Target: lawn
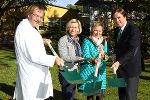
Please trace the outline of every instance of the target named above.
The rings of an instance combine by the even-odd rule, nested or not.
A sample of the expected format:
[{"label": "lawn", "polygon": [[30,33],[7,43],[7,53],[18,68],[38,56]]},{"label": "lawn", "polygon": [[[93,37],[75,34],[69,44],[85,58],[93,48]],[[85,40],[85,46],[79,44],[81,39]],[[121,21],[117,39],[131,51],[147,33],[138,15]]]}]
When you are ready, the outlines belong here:
[{"label": "lawn", "polygon": [[[16,62],[14,51],[2,50],[0,50],[0,100],[11,100],[11,98],[12,98],[15,85],[16,71]],[[150,100],[150,81],[150,63],[146,62],[148,63],[145,63],[146,68],[145,71],[142,72],[140,76],[139,90],[138,93],[138,100]],[[55,66],[51,68],[50,71],[52,75],[54,90],[54,100],[61,100],[61,90],[60,85],[58,79],[58,68]],[[118,88],[107,87],[105,96],[104,100],[118,100],[117,89]],[[75,98],[77,99],[75,100],[86,100],[86,97],[80,93],[76,92]],[[108,64],[107,69],[107,77],[110,77],[112,73],[111,74],[111,69],[109,67],[110,64]]]}]

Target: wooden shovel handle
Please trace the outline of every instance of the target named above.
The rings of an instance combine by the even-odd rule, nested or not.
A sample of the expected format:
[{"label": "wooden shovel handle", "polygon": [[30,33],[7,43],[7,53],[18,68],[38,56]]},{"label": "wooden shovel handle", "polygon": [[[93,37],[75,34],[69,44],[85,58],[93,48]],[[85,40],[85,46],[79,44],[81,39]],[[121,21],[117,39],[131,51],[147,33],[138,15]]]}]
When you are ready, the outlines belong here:
[{"label": "wooden shovel handle", "polygon": [[98,61],[96,64],[96,67],[94,75],[95,76],[97,77],[99,66],[100,63]]},{"label": "wooden shovel handle", "polygon": [[113,69],[113,74],[117,75],[116,74],[116,71],[113,67],[112,71]]},{"label": "wooden shovel handle", "polygon": [[99,58],[97,59],[99,59],[97,63],[96,62],[96,67],[94,75],[95,76],[97,77],[99,66],[101,63],[101,54],[99,54]]},{"label": "wooden shovel handle", "polygon": [[[48,45],[50,49],[54,55],[55,56],[60,58],[53,48],[49,42]],[[63,70],[64,64],[62,64],[62,65],[59,69]]]},{"label": "wooden shovel handle", "polygon": [[53,48],[49,42],[48,45],[53,54],[57,57],[60,57],[58,55]]}]

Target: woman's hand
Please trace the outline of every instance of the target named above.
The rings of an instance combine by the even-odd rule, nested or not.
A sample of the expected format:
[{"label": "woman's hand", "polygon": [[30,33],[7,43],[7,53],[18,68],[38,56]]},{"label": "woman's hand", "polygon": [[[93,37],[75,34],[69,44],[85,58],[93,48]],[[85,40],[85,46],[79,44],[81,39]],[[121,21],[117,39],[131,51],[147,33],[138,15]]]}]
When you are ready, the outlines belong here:
[{"label": "woman's hand", "polygon": [[95,58],[90,58],[90,61],[93,65],[98,63],[99,61]]},{"label": "woman's hand", "polygon": [[104,50],[100,49],[99,52],[100,54],[104,54]]},{"label": "woman's hand", "polygon": [[102,54],[101,57],[102,60],[108,59],[110,57],[108,55],[104,54]]},{"label": "woman's hand", "polygon": [[83,57],[79,57],[78,61],[79,60],[83,60],[84,58]]}]

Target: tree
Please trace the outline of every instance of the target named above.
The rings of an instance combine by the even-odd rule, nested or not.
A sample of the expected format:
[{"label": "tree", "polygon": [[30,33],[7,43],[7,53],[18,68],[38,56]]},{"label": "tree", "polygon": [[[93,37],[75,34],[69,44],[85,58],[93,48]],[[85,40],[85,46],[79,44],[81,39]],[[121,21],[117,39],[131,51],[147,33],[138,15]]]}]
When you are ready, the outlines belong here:
[{"label": "tree", "polygon": [[[113,11],[111,10],[118,6],[122,6],[126,11],[128,14],[128,19],[132,21],[140,28],[141,34],[142,51],[144,58],[150,58],[150,26],[150,7],[150,0],[79,0],[76,4],[76,5],[80,5],[85,6],[89,8],[88,11],[92,16],[94,13],[94,11],[90,9],[97,8],[98,8],[99,14],[98,18],[100,19],[102,17],[103,20],[104,18],[104,22],[108,22],[106,21],[110,20],[110,24],[112,22],[112,25],[108,26],[110,25],[107,23],[105,23],[106,28],[105,29],[109,32],[105,32],[108,33],[109,38],[108,38],[110,42],[109,41],[111,48],[112,51],[114,43],[113,40],[112,35],[113,35],[111,31],[112,28],[108,28],[108,27],[112,26],[113,28],[113,23],[111,20],[111,19],[109,16],[111,15],[106,13]],[[102,16],[106,14],[107,16]]]},{"label": "tree", "polygon": [[54,2],[57,0],[1,0],[0,3],[1,8],[0,9],[0,18],[3,16],[4,12],[11,8],[12,7],[18,6],[19,5],[20,6],[25,5],[29,5],[34,3],[38,3],[49,4],[50,2]]},{"label": "tree", "polygon": [[81,12],[83,12],[83,6],[74,5],[70,4],[69,5],[68,3],[67,8],[79,10]]},{"label": "tree", "polygon": [[[24,11],[27,5],[30,5],[34,3],[39,3],[47,5],[48,4],[52,2],[54,2],[57,0],[0,0],[0,23],[1,23],[0,26],[0,35],[3,34],[4,34],[5,30],[7,30],[6,35],[9,30],[10,32],[8,33],[13,33],[11,32],[13,27],[13,29],[16,27],[17,23],[14,19],[18,19],[19,22],[19,19],[15,17],[22,17],[24,15],[21,15]],[[17,16],[16,15],[17,13]]]}]

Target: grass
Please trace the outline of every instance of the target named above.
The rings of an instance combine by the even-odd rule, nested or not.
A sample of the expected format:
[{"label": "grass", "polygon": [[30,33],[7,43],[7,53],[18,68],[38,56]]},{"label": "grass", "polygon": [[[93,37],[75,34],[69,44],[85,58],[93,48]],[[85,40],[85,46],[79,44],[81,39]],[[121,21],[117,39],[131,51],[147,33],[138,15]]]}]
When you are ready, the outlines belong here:
[{"label": "grass", "polygon": [[[15,86],[16,70],[16,60],[14,51],[2,50],[0,50],[0,100],[11,100],[12,98]],[[138,95],[138,100],[149,100],[150,96],[150,88],[149,90],[150,84],[150,63],[145,63],[146,67],[145,71],[142,72],[140,76],[139,88]],[[58,76],[58,68],[55,66],[51,68],[50,71],[52,75],[54,91],[54,99],[57,100],[61,100],[61,87],[59,83]],[[118,100],[117,88],[107,87],[104,100]],[[78,100],[86,100],[86,97],[80,93],[79,94],[76,90],[75,99]],[[107,77],[110,77],[112,73],[111,74],[111,69],[108,66],[107,69]],[[109,66],[111,64],[107,65]]]}]

